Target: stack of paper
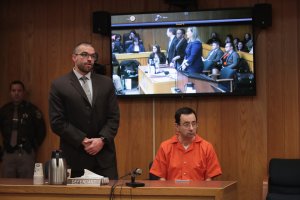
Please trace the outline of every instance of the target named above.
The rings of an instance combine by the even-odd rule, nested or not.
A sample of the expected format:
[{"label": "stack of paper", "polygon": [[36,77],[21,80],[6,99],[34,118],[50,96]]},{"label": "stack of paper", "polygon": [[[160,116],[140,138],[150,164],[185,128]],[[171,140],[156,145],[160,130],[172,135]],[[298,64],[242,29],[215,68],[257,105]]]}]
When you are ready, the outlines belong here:
[{"label": "stack of paper", "polygon": [[68,178],[67,180],[67,184],[70,185],[94,185],[98,186],[103,185],[107,185],[109,182],[109,178],[101,176],[90,171],[86,169],[84,169],[84,175],[80,177],[72,178]]}]

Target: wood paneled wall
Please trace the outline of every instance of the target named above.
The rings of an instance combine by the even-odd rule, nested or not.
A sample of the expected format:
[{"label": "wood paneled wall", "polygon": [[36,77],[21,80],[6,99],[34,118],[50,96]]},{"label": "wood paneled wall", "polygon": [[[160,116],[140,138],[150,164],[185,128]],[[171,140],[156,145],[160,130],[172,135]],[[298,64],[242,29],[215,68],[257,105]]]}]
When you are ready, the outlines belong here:
[{"label": "wood paneled wall", "polygon": [[[239,199],[247,200],[260,199],[262,194],[262,179],[267,176],[268,160],[273,157],[300,158],[299,112],[300,52],[300,18],[299,14],[300,6],[297,0],[275,0],[263,1],[253,0],[239,1],[231,0],[225,1],[219,0],[213,1],[199,0],[198,5],[200,9],[251,6],[257,3],[272,3],[273,9],[273,26],[260,32],[256,39],[257,51],[256,57],[257,95],[253,97],[206,97],[196,98],[120,99],[121,117],[121,125],[116,139],[117,147],[119,175],[123,175],[134,167],[142,167],[146,173],[140,178],[147,178],[148,164],[153,158],[154,154],[160,143],[174,133],[174,113],[177,108],[184,105],[193,107],[199,114],[199,134],[213,144],[218,154],[223,170],[223,174],[218,180],[238,180]],[[47,137],[38,154],[38,160],[43,162],[50,158],[50,151],[58,147],[59,138],[50,131],[48,120],[48,94],[51,80],[71,70],[72,66],[71,53],[74,46],[81,41],[90,41],[99,50],[101,63],[105,64],[109,63],[109,39],[105,37],[92,33],[92,11],[102,10],[114,13],[126,12],[159,11],[166,11],[170,7],[161,0],[123,0],[121,5],[119,0],[104,1],[100,0],[88,0],[84,1],[76,0],[12,0],[0,2],[0,42],[1,46],[0,59],[1,63],[0,88],[0,106],[9,100],[8,84],[15,79],[21,79],[25,83],[28,90],[28,99],[37,105],[43,112],[47,122],[48,132]]]}]

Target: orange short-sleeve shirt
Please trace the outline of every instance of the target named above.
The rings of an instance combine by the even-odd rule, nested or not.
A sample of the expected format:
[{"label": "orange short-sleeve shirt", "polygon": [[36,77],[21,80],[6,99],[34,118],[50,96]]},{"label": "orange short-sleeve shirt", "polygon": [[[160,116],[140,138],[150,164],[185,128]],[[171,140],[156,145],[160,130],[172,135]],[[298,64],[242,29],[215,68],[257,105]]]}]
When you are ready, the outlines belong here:
[{"label": "orange short-sleeve shirt", "polygon": [[150,172],[151,173],[161,178],[165,178],[167,180],[203,180],[217,176],[222,174],[221,168],[216,154],[211,144],[197,135],[195,139],[191,145],[186,149],[182,145],[178,140],[176,134],[173,137],[167,140],[162,143],[153,162]]}]

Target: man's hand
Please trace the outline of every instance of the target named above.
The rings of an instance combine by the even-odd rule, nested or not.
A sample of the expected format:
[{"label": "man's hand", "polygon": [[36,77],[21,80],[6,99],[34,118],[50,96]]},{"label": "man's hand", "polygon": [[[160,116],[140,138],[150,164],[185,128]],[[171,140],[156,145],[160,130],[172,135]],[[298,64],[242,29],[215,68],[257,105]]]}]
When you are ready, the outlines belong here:
[{"label": "man's hand", "polygon": [[82,143],[86,152],[91,155],[95,155],[102,150],[102,149],[104,145],[104,143],[102,139],[100,138],[90,138],[92,139],[85,138]]},{"label": "man's hand", "polygon": [[82,140],[82,144],[85,148],[86,147],[90,145],[89,139],[88,138],[84,138],[83,142]]}]

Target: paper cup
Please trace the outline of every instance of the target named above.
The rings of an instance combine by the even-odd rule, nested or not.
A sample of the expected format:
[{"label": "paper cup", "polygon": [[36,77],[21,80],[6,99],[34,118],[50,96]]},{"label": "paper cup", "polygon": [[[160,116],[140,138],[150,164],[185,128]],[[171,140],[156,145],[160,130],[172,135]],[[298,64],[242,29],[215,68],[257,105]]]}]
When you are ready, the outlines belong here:
[{"label": "paper cup", "polygon": [[44,178],[43,167],[42,163],[35,163],[34,171],[33,182],[34,185],[39,185],[44,184]]},{"label": "paper cup", "polygon": [[34,171],[34,175],[39,176],[43,176],[44,175],[43,172],[43,167],[42,163],[35,163]]}]

